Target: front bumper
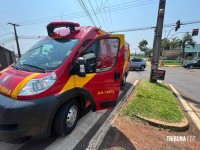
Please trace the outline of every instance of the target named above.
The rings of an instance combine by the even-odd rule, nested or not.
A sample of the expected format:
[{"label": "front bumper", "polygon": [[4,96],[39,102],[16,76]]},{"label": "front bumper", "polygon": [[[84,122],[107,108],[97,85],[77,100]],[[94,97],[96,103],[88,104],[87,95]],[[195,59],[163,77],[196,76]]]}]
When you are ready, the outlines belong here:
[{"label": "front bumper", "polygon": [[47,134],[47,130],[49,122],[53,109],[54,104],[56,101],[56,97],[52,96],[39,99],[31,100],[24,100],[22,101],[14,99],[4,96],[0,94],[0,140],[10,142],[22,142],[33,139],[45,136]]}]

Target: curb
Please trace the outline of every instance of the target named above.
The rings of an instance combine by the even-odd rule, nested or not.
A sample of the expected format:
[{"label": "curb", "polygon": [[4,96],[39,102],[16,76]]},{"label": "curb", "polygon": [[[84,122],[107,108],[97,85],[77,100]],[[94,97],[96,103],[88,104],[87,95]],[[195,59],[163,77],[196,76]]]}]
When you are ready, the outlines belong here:
[{"label": "curb", "polygon": [[162,66],[159,67],[181,67],[183,66],[170,65],[164,66],[166,65]]},{"label": "curb", "polygon": [[171,129],[177,131],[183,131],[188,129],[189,125],[188,121],[186,117],[181,121],[183,122],[177,123],[166,123],[166,122],[154,119],[150,119],[145,117],[143,117],[136,115],[136,117],[147,122],[151,125],[159,127],[166,129]]},{"label": "curb", "polygon": [[198,116],[197,116],[193,110],[186,101],[186,99],[185,101],[182,97],[174,87],[170,84],[169,85],[172,90],[173,90],[174,94],[176,94],[177,97],[183,106],[185,110],[188,114],[192,120],[199,130],[200,130],[200,120]]},{"label": "curb", "polygon": [[163,66],[159,66],[162,67],[183,67],[179,65],[165,65]]},{"label": "curb", "polygon": [[86,150],[97,150],[102,142],[113,121],[114,120],[116,115],[120,109],[122,105],[126,102],[129,96],[130,95],[137,84],[138,82],[138,81],[137,79],[134,83],[123,98],[122,99],[117,105],[115,108],[103,124],[93,137],[90,141],[88,147],[87,146]]}]

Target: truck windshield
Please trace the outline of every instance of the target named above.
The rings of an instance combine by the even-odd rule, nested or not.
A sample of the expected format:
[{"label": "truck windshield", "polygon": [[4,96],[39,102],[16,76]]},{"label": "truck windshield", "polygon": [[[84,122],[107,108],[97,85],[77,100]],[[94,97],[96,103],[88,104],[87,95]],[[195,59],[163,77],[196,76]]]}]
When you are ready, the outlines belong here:
[{"label": "truck windshield", "polygon": [[19,59],[14,67],[15,67],[19,68],[17,69],[24,68],[31,71],[42,70],[46,72],[47,71],[52,71],[58,68],[64,61],[69,55],[73,49],[76,45],[79,40],[79,39],[46,39],[42,40],[37,43],[32,47]]}]

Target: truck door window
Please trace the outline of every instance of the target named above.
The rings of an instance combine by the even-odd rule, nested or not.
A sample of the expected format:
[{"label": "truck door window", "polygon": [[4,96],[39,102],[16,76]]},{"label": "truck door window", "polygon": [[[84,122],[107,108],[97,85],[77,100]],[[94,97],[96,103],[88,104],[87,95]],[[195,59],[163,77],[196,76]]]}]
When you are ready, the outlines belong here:
[{"label": "truck door window", "polygon": [[82,55],[82,57],[86,60],[86,64],[85,69],[86,69],[86,73],[103,72],[111,69],[114,65],[116,61],[117,56],[119,47],[119,39],[115,38],[108,38],[106,39],[102,39],[98,40],[89,47]]},{"label": "truck door window", "polygon": [[79,49],[78,52],[81,52],[87,45],[91,40],[92,42],[92,39],[89,39],[84,42],[83,43]]},{"label": "truck door window", "polygon": [[99,53],[98,51],[97,67],[96,72],[101,72],[109,70],[113,67],[116,61],[117,56],[119,47],[119,39],[113,38],[109,38],[111,39],[102,39],[100,40]]},{"label": "truck door window", "polygon": [[96,63],[97,59],[96,61],[97,56],[99,41],[97,41],[91,45],[87,50],[83,52],[82,57],[85,59],[86,63],[85,69],[86,73],[94,73],[96,69]]}]

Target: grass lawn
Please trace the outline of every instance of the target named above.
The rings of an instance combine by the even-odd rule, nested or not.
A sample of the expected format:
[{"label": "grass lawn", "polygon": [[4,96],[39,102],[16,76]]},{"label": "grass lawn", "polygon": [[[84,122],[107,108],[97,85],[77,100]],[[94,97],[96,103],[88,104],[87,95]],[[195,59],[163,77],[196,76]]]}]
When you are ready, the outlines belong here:
[{"label": "grass lawn", "polygon": [[171,62],[167,61],[169,62],[164,62],[165,65],[181,65],[181,62]]},{"label": "grass lawn", "polygon": [[176,122],[181,122],[184,117],[183,113],[180,109],[175,97],[172,92],[166,84],[167,83],[150,83],[149,80],[142,80],[139,85],[137,90],[134,96],[129,105],[128,107],[123,110],[126,116],[127,115],[133,117],[136,115],[142,116],[144,117],[156,119],[171,123]]}]

